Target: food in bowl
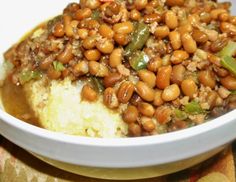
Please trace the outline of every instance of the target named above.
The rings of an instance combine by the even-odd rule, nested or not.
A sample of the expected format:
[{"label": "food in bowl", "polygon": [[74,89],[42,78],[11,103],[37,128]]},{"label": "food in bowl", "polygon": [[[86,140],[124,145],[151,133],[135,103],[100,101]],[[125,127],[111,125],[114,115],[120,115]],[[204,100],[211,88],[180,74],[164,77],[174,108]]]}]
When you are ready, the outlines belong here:
[{"label": "food in bowl", "polygon": [[2,92],[2,98],[4,107],[7,112],[22,120],[46,129],[74,135],[111,138],[115,137],[144,136],[159,134],[186,128],[200,124],[236,108],[236,62],[235,57],[236,45],[234,41],[236,33],[236,17],[229,14],[230,3],[218,3],[214,1],[155,0],[149,1],[105,1],[93,0],[69,4],[60,15],[47,22],[43,23],[5,53],[4,71],[7,76],[3,83]]}]

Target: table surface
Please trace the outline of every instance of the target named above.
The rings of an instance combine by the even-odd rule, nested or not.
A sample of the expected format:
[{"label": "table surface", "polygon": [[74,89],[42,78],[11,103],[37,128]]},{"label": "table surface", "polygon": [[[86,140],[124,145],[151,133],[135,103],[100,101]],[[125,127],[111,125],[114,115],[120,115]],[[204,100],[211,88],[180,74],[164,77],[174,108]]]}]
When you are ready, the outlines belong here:
[{"label": "table surface", "polygon": [[[30,154],[24,150],[13,144],[4,138],[0,136],[0,181],[3,182],[69,182],[107,182],[112,180],[102,180],[89,178],[69,173],[56,168],[45,163],[34,157]],[[235,165],[234,161],[236,158],[236,142],[232,146],[224,150],[223,152],[204,162],[203,163],[186,170],[173,174],[166,176],[150,179],[131,181],[129,182],[235,182]]]}]

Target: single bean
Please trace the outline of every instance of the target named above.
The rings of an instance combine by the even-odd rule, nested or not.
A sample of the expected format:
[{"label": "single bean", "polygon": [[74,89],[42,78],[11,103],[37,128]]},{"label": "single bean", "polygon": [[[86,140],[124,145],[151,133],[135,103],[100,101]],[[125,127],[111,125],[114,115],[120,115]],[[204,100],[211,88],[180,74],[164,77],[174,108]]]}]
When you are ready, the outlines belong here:
[{"label": "single bean", "polygon": [[235,35],[236,33],[236,26],[230,23],[226,22],[222,22],[220,25],[220,30],[225,33],[226,33],[230,34],[228,33],[233,34]]},{"label": "single bean", "polygon": [[118,98],[117,98],[115,90],[113,88],[109,87],[110,88],[106,88],[103,95],[103,101],[104,105],[111,109],[113,109],[118,108],[119,104]]},{"label": "single bean", "polygon": [[96,36],[90,36],[92,37],[88,37],[84,39],[83,44],[82,44],[85,49],[92,49],[96,46],[97,40],[96,41]]},{"label": "single bean", "polygon": [[229,22],[234,25],[236,25],[236,16],[232,16],[229,18]]},{"label": "single bean", "polygon": [[210,12],[211,17],[213,20],[217,20],[218,19],[220,14],[222,13],[226,13],[227,11],[224,9],[215,9]]},{"label": "single bean", "polygon": [[221,13],[218,17],[220,21],[224,22],[228,21],[230,17],[229,13],[225,12],[226,13]]},{"label": "single bean", "polygon": [[197,29],[194,29],[192,35],[193,39],[197,42],[200,43],[204,43],[208,41],[208,36],[203,32]]},{"label": "single bean", "polygon": [[101,35],[105,38],[111,39],[112,37],[113,39],[114,33],[114,32],[108,25],[104,24],[102,24],[99,29],[99,31],[100,35]]},{"label": "single bean", "polygon": [[138,104],[138,111],[143,115],[148,117],[152,117],[153,116],[155,112],[154,107],[150,104],[145,102],[141,102],[139,103]]},{"label": "single bean", "polygon": [[138,114],[138,110],[135,106],[129,105],[125,111],[124,112],[122,116],[123,116],[123,120],[127,123],[129,124],[131,123],[135,123],[137,121],[139,113]]},{"label": "single bean", "polygon": [[114,39],[119,45],[124,46],[128,44],[129,42],[129,36],[126,34],[117,34],[117,32],[114,36]]},{"label": "single bean", "polygon": [[157,56],[155,57],[148,62],[147,69],[152,72],[155,72],[155,74],[162,65],[162,59],[158,56]]},{"label": "single bean", "polygon": [[87,74],[89,71],[88,62],[86,61],[82,61],[78,63],[74,66],[73,70],[76,75],[81,76]]},{"label": "single bean", "polygon": [[96,30],[100,27],[100,26],[99,22],[96,20],[92,19],[85,22],[85,27],[91,30],[97,29]]},{"label": "single bean", "polygon": [[169,26],[164,25],[162,26],[158,26],[156,29],[155,34],[154,32],[155,37],[162,39],[168,36],[170,32],[169,28],[167,27]]},{"label": "single bean", "polygon": [[139,11],[135,9],[131,10],[130,14],[130,18],[135,21],[137,21],[141,19],[141,15]]},{"label": "single bean", "polygon": [[215,76],[213,72],[208,70],[204,70],[206,71],[200,71],[198,74],[198,78],[201,84],[204,84],[202,85],[207,86],[211,88],[212,89],[214,89],[216,84]]},{"label": "single bean", "polygon": [[75,19],[79,21],[90,17],[92,13],[91,9],[87,8],[83,8],[85,9],[80,9],[76,11],[75,15]]},{"label": "single bean", "polygon": [[92,61],[98,61],[101,57],[101,53],[96,49],[92,49],[94,50],[88,50],[84,52],[84,56],[85,56],[87,60]]},{"label": "single bean", "polygon": [[128,103],[132,96],[134,92],[134,88],[135,90],[133,83],[131,82],[123,82],[119,88],[117,94],[118,100],[122,103]]},{"label": "single bean", "polygon": [[107,88],[108,87],[112,87],[118,82],[122,80],[122,75],[116,72],[112,73],[111,72],[108,76],[104,77],[104,78],[103,82],[105,87]]},{"label": "single bean", "polygon": [[114,49],[110,55],[109,60],[109,65],[113,68],[117,67],[118,65],[122,64],[122,50],[121,48],[117,48],[115,49]]},{"label": "single bean", "polygon": [[183,65],[180,64],[178,65],[173,66],[172,71],[171,77],[171,81],[172,83],[176,83],[176,84],[180,85],[183,80],[184,80],[184,76],[186,69]]},{"label": "single bean", "polygon": [[47,76],[51,79],[55,79],[56,80],[60,78],[61,76],[61,71],[58,71],[53,68],[54,67],[49,67],[47,71]]},{"label": "single bean", "polygon": [[145,83],[141,81],[139,81],[136,85],[136,91],[140,97],[146,101],[150,102],[154,100],[154,93],[155,93],[153,89],[151,88]]},{"label": "single bean", "polygon": [[156,84],[159,89],[164,89],[170,85],[170,80],[172,71],[172,67],[170,66],[164,66],[160,68],[159,69],[157,73],[157,75]]},{"label": "single bean", "polygon": [[178,27],[178,19],[176,15],[173,11],[169,10],[168,10],[165,15],[165,21],[166,25],[170,28],[168,29],[174,29]]},{"label": "single bean", "polygon": [[99,8],[99,7],[101,4],[102,3],[98,0],[88,0],[90,1],[86,0],[81,0],[80,3],[81,7],[84,8],[86,7],[92,9],[93,10]]},{"label": "single bean", "polygon": [[164,102],[161,96],[162,96],[162,91],[160,90],[159,90],[155,91],[155,92],[153,104],[155,106],[162,106],[160,105],[164,104]]},{"label": "single bean", "polygon": [[158,24],[161,20],[162,19],[160,14],[156,13],[151,13],[153,14],[148,14],[143,17],[144,18],[144,22],[148,24],[155,22],[158,22]]},{"label": "single bean", "polygon": [[90,74],[98,77],[103,77],[108,76],[109,72],[108,68],[106,67],[108,66],[106,66],[101,63],[99,63],[95,61],[91,61],[88,63],[89,69]]},{"label": "single bean", "polygon": [[134,3],[134,5],[137,10],[141,10],[145,8],[148,3],[148,0],[135,0]]},{"label": "single bean", "polygon": [[184,5],[184,2],[186,1],[182,0],[166,0],[166,4],[169,6],[180,6]]},{"label": "single bean", "polygon": [[57,23],[54,27],[52,33],[53,31],[53,35],[56,37],[63,37],[65,33],[64,30],[64,25],[61,23]]},{"label": "single bean", "polygon": [[141,119],[140,120],[145,131],[149,132],[153,132],[151,131],[155,130],[156,126],[152,119],[147,117],[141,117]]},{"label": "single bean", "polygon": [[186,23],[182,25],[178,28],[178,32],[182,35],[185,33],[191,33],[193,29],[192,25],[190,23]]},{"label": "single bean", "polygon": [[226,99],[231,93],[229,90],[224,87],[220,86],[219,90],[218,88],[218,92],[219,96],[223,99]]},{"label": "single bean", "polygon": [[222,50],[228,43],[228,39],[226,38],[221,38],[211,43],[210,48],[211,51],[216,53]]},{"label": "single bean", "polygon": [[182,81],[181,85],[181,89],[184,94],[185,95],[191,97],[189,98],[193,98],[194,94],[197,93],[198,88],[195,82],[191,79],[186,79]]},{"label": "single bean", "polygon": [[98,99],[98,95],[97,93],[90,85],[86,84],[87,85],[84,85],[82,90],[81,93],[81,97],[82,99],[87,101],[92,102],[96,101]]},{"label": "single bean", "polygon": [[64,15],[63,17],[64,25],[64,29],[66,36],[71,37],[74,35],[73,28],[71,25],[72,17],[68,15]]},{"label": "single bean", "polygon": [[195,26],[199,24],[200,20],[200,18],[198,14],[192,14],[188,16],[188,21],[191,25]]},{"label": "single bean", "polygon": [[172,101],[178,98],[180,94],[180,90],[178,85],[177,84],[173,84],[165,88],[162,94],[162,99],[167,102]]},{"label": "single bean", "polygon": [[193,53],[197,50],[197,46],[196,42],[189,33],[186,33],[182,35],[181,40],[182,40],[183,46],[185,50],[186,51],[191,54],[192,53]]},{"label": "single bean", "polygon": [[152,88],[155,87],[156,83],[156,77],[154,73],[145,69],[138,71],[138,75],[140,79],[144,82],[150,87]]},{"label": "single bean", "polygon": [[184,61],[189,58],[189,54],[185,51],[181,50],[177,50],[175,51],[174,51],[170,59],[173,64],[179,64],[183,62]]},{"label": "single bean", "polygon": [[134,137],[136,137],[141,136],[142,130],[140,126],[136,123],[131,123],[130,125],[129,123],[128,130],[130,135]]},{"label": "single bean", "polygon": [[209,41],[216,41],[218,39],[219,35],[219,34],[216,30],[204,29],[205,30],[201,30],[206,34],[207,34]]},{"label": "single bean", "polygon": [[229,90],[236,90],[236,78],[234,77],[229,75],[229,76],[226,77],[221,79],[220,81],[223,86]]},{"label": "single bean", "polygon": [[217,56],[213,54],[209,53],[208,55],[208,59],[211,63],[217,65],[215,66],[221,67],[222,66],[220,62],[221,61],[220,57]]},{"label": "single bean", "polygon": [[171,122],[171,118],[172,110],[167,106],[160,106],[159,108],[158,106],[155,112],[155,117],[157,121],[161,124],[165,124],[169,122],[170,120]]},{"label": "single bean", "polygon": [[169,38],[172,46],[174,50],[176,50],[180,49],[182,45],[181,41],[181,37],[180,33],[176,31],[173,31],[169,33]]},{"label": "single bean", "polygon": [[121,23],[119,23],[114,25],[113,28],[114,32],[120,34],[128,34],[132,32],[133,32],[134,28],[132,23],[129,21]]},{"label": "single bean", "polygon": [[83,40],[87,38],[89,33],[87,29],[83,28],[82,29],[78,29],[77,33],[80,39],[81,38]]},{"label": "single bean", "polygon": [[113,51],[114,47],[114,45],[112,41],[108,40],[105,40],[97,42],[96,46],[99,51],[105,54],[109,54]]},{"label": "single bean", "polygon": [[73,49],[71,44],[68,43],[65,47],[65,49],[57,56],[57,60],[64,64],[66,64],[71,60],[75,57],[74,56],[72,52],[72,48]]}]

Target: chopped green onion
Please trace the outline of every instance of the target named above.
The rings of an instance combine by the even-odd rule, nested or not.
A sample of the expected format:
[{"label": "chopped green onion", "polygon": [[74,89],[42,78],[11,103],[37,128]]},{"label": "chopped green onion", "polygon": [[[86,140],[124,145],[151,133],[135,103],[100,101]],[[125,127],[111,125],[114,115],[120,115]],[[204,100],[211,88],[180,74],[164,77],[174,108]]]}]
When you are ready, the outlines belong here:
[{"label": "chopped green onion", "polygon": [[228,70],[233,74],[236,76],[236,61],[233,57],[229,56],[226,56],[222,58],[221,61],[221,65]]},{"label": "chopped green onion", "polygon": [[177,119],[183,120],[187,119],[187,114],[185,112],[178,109],[175,109],[174,112]]},{"label": "chopped green onion", "polygon": [[229,56],[229,57],[233,56],[236,52],[236,42],[230,41],[229,41],[227,45],[218,53],[218,56],[221,57]]},{"label": "chopped green onion", "polygon": [[64,70],[66,68],[64,66],[61,62],[55,61],[54,60],[53,65],[53,66],[56,71],[60,71],[59,72]]},{"label": "chopped green onion", "polygon": [[193,101],[191,102],[186,105],[185,104],[184,110],[186,113],[193,114],[200,114],[204,113],[204,111],[201,107],[199,103],[195,101]]},{"label": "chopped green onion", "polygon": [[30,81],[30,80],[37,79],[41,78],[42,76],[41,72],[37,71],[32,71],[26,70],[28,71],[22,71],[19,76],[19,80],[22,85]]},{"label": "chopped green onion", "polygon": [[129,60],[129,62],[132,68],[137,71],[143,69],[145,69],[146,68],[149,61],[149,57],[143,52],[141,51],[137,51],[139,52],[134,52],[136,53],[132,54]]},{"label": "chopped green onion", "polygon": [[147,25],[144,23],[139,23],[136,30],[133,34],[131,42],[129,43],[125,49],[125,56],[129,56],[128,57],[132,55],[135,51],[142,49],[148,39],[150,35],[149,29]]}]

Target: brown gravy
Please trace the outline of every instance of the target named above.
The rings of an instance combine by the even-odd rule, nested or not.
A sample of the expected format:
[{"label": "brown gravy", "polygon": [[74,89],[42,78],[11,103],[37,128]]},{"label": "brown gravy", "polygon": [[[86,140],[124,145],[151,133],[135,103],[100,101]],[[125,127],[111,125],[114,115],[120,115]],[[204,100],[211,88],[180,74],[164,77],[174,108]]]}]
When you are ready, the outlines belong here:
[{"label": "brown gravy", "polygon": [[40,127],[40,126],[39,122],[29,104],[27,101],[25,93],[22,87],[23,86],[18,86],[14,84],[8,79],[6,79],[2,88],[1,89],[1,97],[3,105],[4,108],[6,112],[13,116],[30,124],[32,124]]}]

